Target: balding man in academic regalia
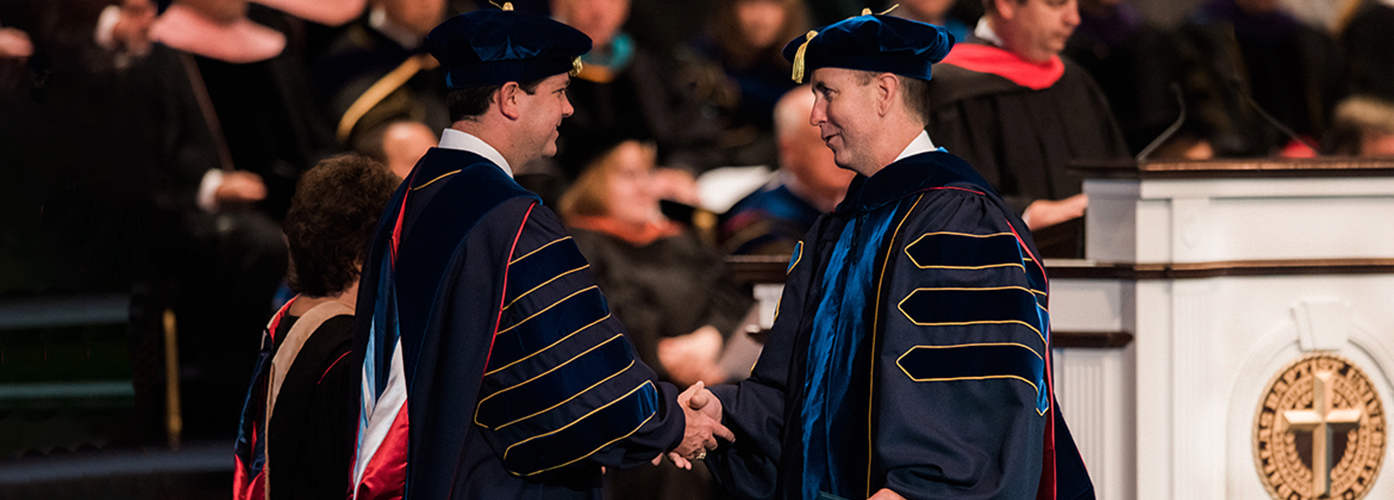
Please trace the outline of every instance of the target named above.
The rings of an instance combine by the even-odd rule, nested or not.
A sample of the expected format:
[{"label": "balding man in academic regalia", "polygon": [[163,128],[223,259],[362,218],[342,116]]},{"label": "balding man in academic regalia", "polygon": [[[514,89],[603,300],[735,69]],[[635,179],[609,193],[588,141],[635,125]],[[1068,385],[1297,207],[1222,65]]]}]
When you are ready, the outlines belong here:
[{"label": "balding man in academic regalia", "polygon": [[[1075,0],[983,0],[986,11],[966,43],[956,45],[930,83],[928,131],[940,145],[971,163],[1033,230],[1081,217],[1088,203],[1082,192],[1082,177],[1068,168],[1070,161],[1126,159],[1131,156],[1102,91],[1081,67],[1058,56],[1080,19]],[[1064,253],[1052,257],[1075,257],[1068,247]]]},{"label": "balding man in academic regalia", "polygon": [[790,42],[783,52],[793,63],[795,80],[810,77],[816,99],[810,116],[840,167],[857,172],[840,206],[820,218],[796,247],[773,328],[750,378],[736,385],[711,387],[715,400],[700,394],[688,403],[722,419],[738,439],[704,456],[717,481],[741,498],[802,499],[1093,499],[1092,486],[1052,395],[1047,280],[1026,225],[967,162],[937,147],[925,131],[922,101],[932,65],[942,59],[953,44],[952,36],[940,26],[869,13],[812,31]]},{"label": "balding man in academic regalia", "polygon": [[565,91],[578,56],[591,48],[591,40],[579,31],[543,17],[514,12],[506,2],[501,10],[487,9],[457,16],[436,27],[426,38],[427,49],[443,65],[452,125],[418,163],[390,201],[368,250],[360,285],[354,353],[362,358],[361,404],[352,498],[463,499],[531,498],[600,499],[601,470],[647,464],[669,450],[685,454],[717,446],[712,434],[730,435],[713,420],[676,403],[678,389],[656,379],[653,371],[639,360],[620,323],[612,317],[585,260],[552,211],[512,179],[512,169],[556,151],[557,126],[572,110]]}]

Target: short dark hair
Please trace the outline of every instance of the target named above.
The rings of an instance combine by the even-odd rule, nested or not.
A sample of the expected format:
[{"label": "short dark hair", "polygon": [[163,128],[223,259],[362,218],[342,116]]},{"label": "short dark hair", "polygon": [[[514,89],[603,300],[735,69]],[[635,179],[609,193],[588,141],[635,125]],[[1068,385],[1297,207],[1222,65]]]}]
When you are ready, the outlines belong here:
[{"label": "short dark hair", "polygon": [[401,180],[382,164],[357,154],[346,154],[323,160],[301,177],[283,224],[291,258],[289,280],[290,288],[297,293],[318,297],[332,296],[348,289],[359,276],[358,267],[366,254],[367,245],[382,212]]},{"label": "short dark hair", "polygon": [[[921,79],[899,75],[894,75],[899,79],[902,90],[904,106],[922,121],[927,126],[929,114],[928,82]],[[879,75],[884,73],[871,71],[857,70],[857,80],[860,85],[868,85]]]},{"label": "short dark hair", "polygon": [[[982,0],[985,15],[990,14],[997,14],[996,0]],[[1018,4],[1024,4],[1029,0],[1013,0]]]},{"label": "short dark hair", "polygon": [[[503,84],[452,89],[446,93],[446,102],[450,120],[453,122],[481,116],[488,110],[494,93],[502,88]],[[524,82],[518,82],[519,88],[530,95],[534,94],[544,79],[539,79],[534,81]]]},{"label": "short dark hair", "polygon": [[905,106],[910,110],[918,115],[924,125],[928,125],[930,113],[929,104],[929,86],[928,81],[916,78],[902,76],[900,79],[903,90]]}]

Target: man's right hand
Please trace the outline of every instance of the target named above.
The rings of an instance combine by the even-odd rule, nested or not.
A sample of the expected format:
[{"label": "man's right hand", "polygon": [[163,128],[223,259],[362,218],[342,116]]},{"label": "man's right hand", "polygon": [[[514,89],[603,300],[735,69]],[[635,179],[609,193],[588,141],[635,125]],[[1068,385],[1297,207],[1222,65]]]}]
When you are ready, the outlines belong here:
[{"label": "man's right hand", "polygon": [[706,451],[714,449],[719,445],[717,436],[731,443],[735,438],[734,434],[720,423],[721,413],[721,402],[706,388],[702,382],[698,382],[679,395],[677,403],[683,408],[686,419],[686,428],[682,442],[668,454],[669,459],[676,465],[684,469],[691,470],[691,461],[700,459],[705,456]]},{"label": "man's right hand", "polygon": [[13,28],[0,28],[0,59],[13,58],[27,58],[32,56],[34,49],[32,41],[26,32]]},{"label": "man's right hand", "polygon": [[250,172],[240,171],[231,171],[223,174],[222,181],[215,190],[214,197],[218,206],[222,206],[255,203],[262,200],[267,196],[266,188],[259,175]]},{"label": "man's right hand", "polygon": [[1058,201],[1046,200],[1037,200],[1028,205],[1023,216],[1030,229],[1034,230],[1054,225],[1083,216],[1088,204],[1088,197],[1082,193]]}]

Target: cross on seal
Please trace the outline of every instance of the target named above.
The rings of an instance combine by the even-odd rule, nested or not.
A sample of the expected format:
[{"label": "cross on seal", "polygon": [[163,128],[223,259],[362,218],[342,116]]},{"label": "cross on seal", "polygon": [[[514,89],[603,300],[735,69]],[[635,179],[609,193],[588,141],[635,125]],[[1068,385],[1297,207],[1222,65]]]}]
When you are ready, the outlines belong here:
[{"label": "cross on seal", "polygon": [[1291,432],[1312,432],[1312,492],[1315,498],[1330,498],[1330,477],[1333,458],[1333,445],[1331,437],[1335,432],[1346,432],[1358,428],[1363,415],[1362,408],[1338,409],[1334,407],[1334,385],[1332,381],[1334,374],[1330,371],[1319,371],[1314,374],[1313,387],[1313,404],[1311,410],[1293,410],[1281,412]]}]

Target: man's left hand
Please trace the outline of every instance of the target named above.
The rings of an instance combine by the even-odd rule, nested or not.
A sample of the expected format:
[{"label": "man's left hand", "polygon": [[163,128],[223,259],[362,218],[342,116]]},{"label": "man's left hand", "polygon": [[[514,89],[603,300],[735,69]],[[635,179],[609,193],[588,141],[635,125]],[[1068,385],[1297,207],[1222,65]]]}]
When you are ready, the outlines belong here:
[{"label": "man's left hand", "polygon": [[733,433],[720,423],[720,401],[706,389],[703,383],[699,382],[679,395],[677,403],[683,408],[687,422],[683,440],[678,447],[668,453],[669,459],[680,468],[691,470],[691,462],[705,457],[706,451],[714,449],[718,446],[717,437],[733,442],[735,438]]},{"label": "man's left hand", "polygon": [[869,500],[907,500],[902,496],[889,489],[883,488],[876,493],[876,494],[869,498]]}]

